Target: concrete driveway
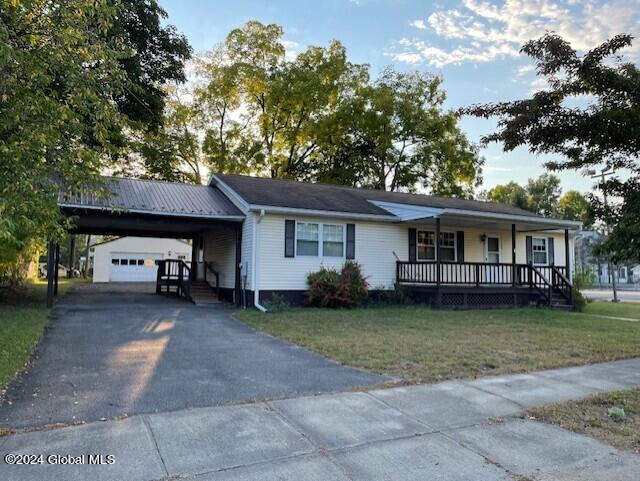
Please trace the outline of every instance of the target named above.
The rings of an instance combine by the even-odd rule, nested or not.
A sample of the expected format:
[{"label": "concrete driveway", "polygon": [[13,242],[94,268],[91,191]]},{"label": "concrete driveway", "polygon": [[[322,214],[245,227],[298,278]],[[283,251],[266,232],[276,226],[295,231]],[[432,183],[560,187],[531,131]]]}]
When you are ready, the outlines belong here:
[{"label": "concrete driveway", "polygon": [[[583,295],[590,299],[604,301],[611,301],[613,298],[613,293],[612,289],[587,289],[582,291]],[[618,297],[621,301],[626,302],[640,302],[640,290],[618,289]]]},{"label": "concrete driveway", "polygon": [[0,426],[17,428],[96,420],[140,413],[150,413],[226,404],[237,401],[296,396],[350,389],[379,382],[386,378],[339,365],[314,353],[257,332],[230,317],[232,311],[221,306],[196,306],[180,300],[158,296],[153,293],[154,286],[126,284],[87,285],[79,285],[59,302],[32,365],[9,388],[0,406]]}]

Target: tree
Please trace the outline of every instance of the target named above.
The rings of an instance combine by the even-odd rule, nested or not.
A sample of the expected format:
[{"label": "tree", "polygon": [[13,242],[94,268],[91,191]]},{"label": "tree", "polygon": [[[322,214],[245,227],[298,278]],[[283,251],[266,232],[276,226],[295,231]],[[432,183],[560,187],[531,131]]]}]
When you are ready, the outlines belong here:
[{"label": "tree", "polygon": [[574,190],[570,190],[563,194],[558,201],[556,212],[557,217],[570,220],[579,221],[586,227],[589,228],[592,223],[592,216],[590,204],[586,197],[579,192]]},{"label": "tree", "polygon": [[501,204],[509,205],[523,209],[530,210],[528,195],[524,187],[514,181],[512,181],[503,185],[498,185],[488,191],[487,196],[487,200]]},{"label": "tree", "polygon": [[[620,203],[610,205],[607,210],[595,196],[589,197],[601,222],[625,212],[626,219],[638,217],[636,199],[640,176],[640,164],[637,159],[640,152],[640,72],[637,67],[618,56],[620,50],[633,44],[631,35],[619,35],[581,56],[560,35],[549,34],[523,45],[522,52],[537,60],[537,74],[546,78],[549,88],[535,93],[531,98],[517,101],[473,106],[462,111],[480,117],[498,117],[498,131],[484,138],[483,142],[502,142],[505,150],[509,151],[526,144],[533,153],[559,154],[563,159],[547,164],[553,170],[571,169],[584,171],[590,167],[601,166],[618,169],[627,169],[631,175],[627,181],[610,180],[599,184],[599,188],[615,192],[622,199]],[[611,237],[623,240],[629,238],[634,229],[626,222],[619,222],[613,226]],[[607,249],[619,248],[630,245],[623,242],[607,243]],[[632,259],[640,259],[640,251],[624,251]],[[609,254],[618,258],[621,254],[611,250]]]},{"label": "tree", "polygon": [[368,66],[349,63],[345,47],[335,40],[326,47],[311,46],[292,60],[287,60],[281,40],[283,32],[281,27],[252,21],[230,33],[224,43],[216,48],[200,66],[202,84],[196,91],[197,105],[205,127],[203,150],[206,161],[214,170],[265,174],[275,177],[329,182],[397,190],[413,190],[421,186],[442,194],[467,195],[480,180],[482,160],[458,127],[456,115],[443,109],[444,96],[439,78],[417,73],[401,74],[388,69],[376,82],[370,82]]},{"label": "tree", "polygon": [[529,210],[545,216],[551,216],[555,213],[561,193],[560,180],[558,177],[552,174],[544,173],[536,179],[528,179],[526,190],[528,197]]},{"label": "tree", "polygon": [[140,122],[145,128],[158,129],[162,123],[167,93],[161,86],[169,82],[176,82],[180,83],[185,81],[184,64],[191,56],[191,49],[186,38],[171,25],[161,25],[168,16],[155,0],[119,0],[119,6],[104,35],[106,42],[117,40],[121,51],[130,53],[119,57],[120,70],[127,76],[127,87],[121,90],[115,98],[120,112],[126,115],[130,120]]},{"label": "tree", "polygon": [[113,101],[125,88],[125,78],[118,61],[123,54],[115,43],[106,41],[105,34],[118,11],[118,6],[106,1],[80,0],[53,1],[49,0],[30,0],[5,3],[0,11],[0,156],[2,163],[0,179],[0,261],[11,262],[45,238],[59,233],[60,219],[55,198],[61,182],[73,190],[94,186],[101,170],[115,151],[111,138],[123,127],[124,121]]}]

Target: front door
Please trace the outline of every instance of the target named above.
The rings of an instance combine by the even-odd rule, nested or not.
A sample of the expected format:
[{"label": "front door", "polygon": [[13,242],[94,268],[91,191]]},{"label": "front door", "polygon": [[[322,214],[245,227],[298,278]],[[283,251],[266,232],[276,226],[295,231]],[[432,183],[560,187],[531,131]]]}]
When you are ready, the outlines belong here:
[{"label": "front door", "polygon": [[485,261],[488,263],[494,263],[496,264],[501,262],[500,243],[500,237],[488,235],[490,236],[487,236]]}]

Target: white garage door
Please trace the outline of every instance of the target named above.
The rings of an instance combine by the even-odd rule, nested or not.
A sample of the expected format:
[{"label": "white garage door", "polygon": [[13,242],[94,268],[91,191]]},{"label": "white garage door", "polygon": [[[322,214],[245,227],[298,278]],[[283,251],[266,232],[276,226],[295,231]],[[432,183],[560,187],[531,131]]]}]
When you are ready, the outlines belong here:
[{"label": "white garage door", "polygon": [[162,254],[152,254],[128,253],[112,253],[111,258],[111,263],[110,282],[155,282],[157,273],[157,266],[155,261],[162,259]]}]

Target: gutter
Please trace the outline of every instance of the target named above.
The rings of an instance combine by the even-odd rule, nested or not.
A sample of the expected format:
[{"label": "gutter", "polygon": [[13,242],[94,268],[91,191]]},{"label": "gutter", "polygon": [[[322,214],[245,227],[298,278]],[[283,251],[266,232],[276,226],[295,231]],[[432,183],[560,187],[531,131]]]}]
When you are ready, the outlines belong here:
[{"label": "gutter", "polygon": [[258,233],[261,222],[265,214],[264,209],[260,211],[253,230],[253,262],[252,271],[254,298],[254,306],[262,312],[267,312],[266,308],[259,303],[259,294],[260,292],[258,278],[259,271],[258,267],[259,259],[259,237]]}]

